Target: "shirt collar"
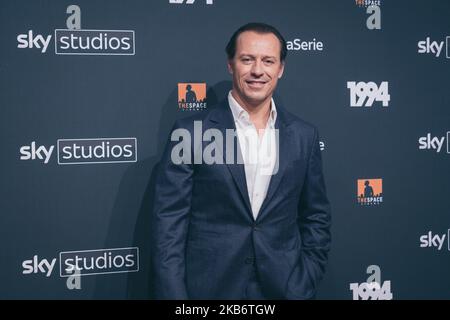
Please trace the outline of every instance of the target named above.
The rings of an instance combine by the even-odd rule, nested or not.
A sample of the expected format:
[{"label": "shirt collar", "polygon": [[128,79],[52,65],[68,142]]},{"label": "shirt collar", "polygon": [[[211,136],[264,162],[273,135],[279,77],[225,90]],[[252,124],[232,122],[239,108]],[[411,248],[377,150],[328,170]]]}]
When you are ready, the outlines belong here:
[{"label": "shirt collar", "polygon": [[[234,121],[238,121],[242,119],[247,119],[245,120],[250,121],[248,112],[239,104],[233,96],[230,90],[228,94],[228,99],[229,105],[233,115]],[[275,123],[277,116],[277,111],[275,103],[273,98],[271,98],[271,102],[270,106],[271,106],[270,116],[268,120],[271,125],[275,125]]]}]

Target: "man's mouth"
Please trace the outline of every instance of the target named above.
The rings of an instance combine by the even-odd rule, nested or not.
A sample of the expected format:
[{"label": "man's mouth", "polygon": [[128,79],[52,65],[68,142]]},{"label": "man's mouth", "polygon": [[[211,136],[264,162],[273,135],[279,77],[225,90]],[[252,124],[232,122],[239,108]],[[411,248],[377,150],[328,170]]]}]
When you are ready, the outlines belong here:
[{"label": "man's mouth", "polygon": [[250,87],[255,88],[259,88],[263,87],[266,83],[266,81],[258,80],[246,80],[246,82]]}]

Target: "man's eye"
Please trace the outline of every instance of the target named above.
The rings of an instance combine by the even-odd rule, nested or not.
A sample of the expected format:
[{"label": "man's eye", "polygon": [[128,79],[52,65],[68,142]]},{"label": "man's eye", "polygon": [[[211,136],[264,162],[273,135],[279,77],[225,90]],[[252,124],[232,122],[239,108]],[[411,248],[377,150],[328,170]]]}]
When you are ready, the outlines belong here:
[{"label": "man's eye", "polygon": [[275,62],[272,60],[266,60],[265,63],[268,64],[272,64]]},{"label": "man's eye", "polygon": [[242,62],[247,63],[251,61],[250,58],[244,58],[243,57]]}]

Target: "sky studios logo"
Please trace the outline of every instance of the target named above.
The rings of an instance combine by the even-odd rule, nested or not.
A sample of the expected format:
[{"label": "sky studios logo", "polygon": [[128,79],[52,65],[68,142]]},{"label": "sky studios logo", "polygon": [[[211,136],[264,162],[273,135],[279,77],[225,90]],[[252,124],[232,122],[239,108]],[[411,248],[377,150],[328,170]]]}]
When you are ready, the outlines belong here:
[{"label": "sky studios logo", "polygon": [[[137,138],[93,138],[91,139],[57,139],[57,160],[59,165],[82,164],[137,162]],[[34,140],[28,145],[20,146],[20,160],[38,160],[48,165],[55,148],[54,144],[50,146],[38,145]]]},{"label": "sky studios logo", "polygon": [[[119,248],[91,250],[59,252],[59,277],[70,277],[75,273],[80,276],[118,273],[135,272],[139,271],[139,247],[131,247],[127,248]],[[57,264],[57,258],[50,259],[41,259],[37,254],[30,259],[22,261],[23,275],[42,274],[49,278],[53,273],[54,269]]]},{"label": "sky studios logo", "polygon": [[187,111],[199,110],[206,109],[207,105],[206,98],[206,83],[178,83],[178,105],[180,110]]},{"label": "sky studios logo", "polygon": [[[135,36],[133,30],[103,30],[81,29],[81,10],[79,6],[75,5],[69,5],[66,11],[69,16],[66,21],[67,29],[54,29],[54,40],[55,54],[60,55],[135,55]],[[35,48],[41,51],[41,53],[46,53],[52,37],[52,35],[44,36],[40,34],[36,34],[33,30],[28,30],[28,32],[17,36],[18,48],[25,49],[31,49]]]},{"label": "sky studios logo", "polygon": [[445,41],[432,41],[430,37],[428,36],[425,40],[421,41],[418,42],[418,53],[421,54],[428,54],[433,56],[437,58],[440,57],[444,50],[444,43],[445,45],[445,55],[447,59],[450,59],[450,36],[446,36]]},{"label": "sky studios logo", "polygon": [[[445,136],[434,136],[430,133],[427,133],[427,135],[419,138],[418,141],[420,150],[429,150],[437,152],[435,153],[440,153],[441,151],[444,153],[450,154],[450,131],[448,131]],[[445,144],[445,140],[447,140],[446,142]]]},{"label": "sky studios logo", "polygon": [[439,251],[444,248],[444,243],[447,236],[447,248],[449,252],[450,250],[450,229],[448,229],[446,235],[445,233],[440,235],[439,234],[435,234],[431,231],[424,235],[421,235],[419,241],[420,239],[420,247],[423,248],[434,248],[438,250]]},{"label": "sky studios logo", "polygon": [[367,206],[378,205],[383,202],[382,179],[357,179],[357,200],[360,205]]}]

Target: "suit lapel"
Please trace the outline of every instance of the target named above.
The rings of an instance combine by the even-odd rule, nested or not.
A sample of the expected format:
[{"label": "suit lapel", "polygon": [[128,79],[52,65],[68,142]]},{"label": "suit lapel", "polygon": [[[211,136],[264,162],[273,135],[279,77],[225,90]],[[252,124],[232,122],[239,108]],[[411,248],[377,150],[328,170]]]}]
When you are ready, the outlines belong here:
[{"label": "suit lapel", "polygon": [[260,221],[267,213],[266,207],[274,195],[280,184],[285,174],[286,168],[292,154],[292,150],[296,150],[295,149],[292,143],[292,134],[290,134],[290,129],[288,125],[288,121],[287,116],[284,111],[282,107],[277,105],[277,120],[275,126],[278,131],[279,137],[277,146],[278,150],[277,156],[278,172],[271,177],[269,184],[268,190],[257,217],[257,221]]},{"label": "suit lapel", "polygon": [[240,146],[239,144],[239,140],[236,136],[234,147],[234,159],[233,163],[227,163],[226,158],[227,151],[226,148],[226,129],[232,129],[236,133],[236,128],[234,120],[226,98],[216,109],[212,115],[210,120],[215,123],[217,127],[222,133],[225,153],[223,155],[224,162],[227,166],[236,184],[244,202],[248,212],[248,216],[253,220],[251,206],[248,194],[248,190],[246,182],[245,169],[244,164],[237,163],[238,154],[240,159],[242,159]]}]

